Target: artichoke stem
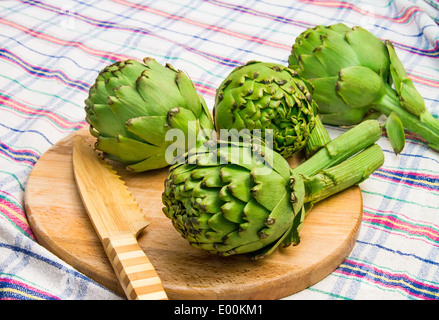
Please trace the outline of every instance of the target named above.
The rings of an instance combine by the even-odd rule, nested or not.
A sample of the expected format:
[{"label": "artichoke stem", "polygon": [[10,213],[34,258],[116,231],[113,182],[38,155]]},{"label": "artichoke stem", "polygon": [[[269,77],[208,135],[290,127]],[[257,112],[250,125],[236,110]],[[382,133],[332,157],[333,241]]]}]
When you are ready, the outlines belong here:
[{"label": "artichoke stem", "polygon": [[372,108],[388,116],[393,112],[396,114],[401,121],[404,127],[409,131],[419,136],[434,150],[439,151],[439,120],[435,118],[425,109],[418,117],[409,112],[402,107],[401,106],[396,91],[392,89],[389,85],[385,85],[385,90],[383,95],[380,100]]},{"label": "artichoke stem", "polygon": [[311,132],[309,139],[304,149],[305,153],[305,157],[308,159],[328,143],[332,140],[331,139],[319,116],[316,114],[315,121],[315,125]]},{"label": "artichoke stem", "polygon": [[377,120],[367,120],[362,122],[353,128],[345,132],[328,143],[317,152],[310,158],[300,165],[293,169],[297,173],[305,176],[310,177],[327,168],[335,166],[373,144],[381,137],[382,131],[380,124]]},{"label": "artichoke stem", "polygon": [[384,154],[381,148],[377,145],[373,144],[353,157],[333,167],[323,170],[317,174],[309,178],[306,176],[304,180],[306,192],[304,202],[313,204],[322,200],[330,196],[362,182],[366,179],[376,170],[384,164]]}]

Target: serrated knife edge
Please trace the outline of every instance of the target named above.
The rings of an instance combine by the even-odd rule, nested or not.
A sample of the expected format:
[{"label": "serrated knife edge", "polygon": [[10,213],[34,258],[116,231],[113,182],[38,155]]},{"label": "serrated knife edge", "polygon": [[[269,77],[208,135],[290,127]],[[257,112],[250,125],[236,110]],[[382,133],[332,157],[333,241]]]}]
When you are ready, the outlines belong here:
[{"label": "serrated knife edge", "polygon": [[[137,241],[137,234],[148,224],[140,208],[125,183],[112,167],[103,161],[93,149],[82,137],[77,136],[74,140],[73,151],[73,165],[76,184],[86,211],[101,241],[112,266],[128,299],[167,299],[162,283],[154,267],[147,257]],[[131,252],[137,257],[133,260],[127,252]],[[149,279],[149,281],[136,281],[142,279]]]}]

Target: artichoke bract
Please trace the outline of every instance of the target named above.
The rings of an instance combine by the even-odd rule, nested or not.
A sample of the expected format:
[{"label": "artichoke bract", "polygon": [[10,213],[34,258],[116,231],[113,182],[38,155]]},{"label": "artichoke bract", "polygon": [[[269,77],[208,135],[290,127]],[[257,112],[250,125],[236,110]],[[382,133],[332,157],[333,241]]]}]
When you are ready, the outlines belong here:
[{"label": "artichoke bract", "polygon": [[[319,112],[323,123],[333,125],[354,125],[366,119],[375,118],[383,114],[387,116],[398,117],[404,128],[421,137],[432,149],[439,150],[439,121],[432,116],[426,109],[424,100],[408,76],[390,41],[382,41],[368,31],[358,26],[350,28],[342,23],[328,26],[319,26],[306,30],[297,37],[293,45],[288,64],[290,68],[298,72],[300,76],[310,82],[314,88],[313,97],[319,107]],[[388,136],[396,152],[400,152],[403,130],[397,126],[397,122],[392,119],[392,125],[386,130],[396,130]]]},{"label": "artichoke bract", "polygon": [[194,247],[222,256],[248,253],[256,259],[270,254],[279,246],[297,245],[300,241],[299,233],[306,216],[313,204],[364,180],[384,163],[384,156],[380,147],[374,143],[381,137],[381,128],[377,120],[369,120],[344,133],[326,144],[310,158],[296,168],[291,169],[288,162],[278,153],[261,144],[232,141],[219,141],[187,153],[185,160],[171,167],[165,182],[162,196],[163,212],[171,220],[176,230]]},{"label": "artichoke bract", "polygon": [[316,105],[305,83],[298,77],[297,73],[284,66],[275,63],[255,61],[249,61],[244,65],[236,68],[227,76],[219,87],[216,93],[213,115],[215,127],[218,133],[223,129],[249,130],[251,134],[255,129],[260,130],[262,139],[264,140],[267,129],[271,130],[270,136],[273,144],[272,148],[286,158],[303,149],[315,124]]},{"label": "artichoke bract", "polygon": [[[145,58],[142,62],[131,59],[117,62],[105,67],[99,74],[89,91],[89,95],[85,102],[86,120],[89,125],[90,133],[98,139],[94,147],[102,152],[105,157],[125,164],[128,169],[137,172],[160,168],[168,166],[177,155],[186,153],[197,142],[196,138],[201,130],[214,130],[213,122],[204,100],[197,92],[193,84],[183,71],[174,69],[169,63],[162,67],[154,58]],[[167,135],[171,129],[178,129],[183,137],[174,141],[177,134]]]}]

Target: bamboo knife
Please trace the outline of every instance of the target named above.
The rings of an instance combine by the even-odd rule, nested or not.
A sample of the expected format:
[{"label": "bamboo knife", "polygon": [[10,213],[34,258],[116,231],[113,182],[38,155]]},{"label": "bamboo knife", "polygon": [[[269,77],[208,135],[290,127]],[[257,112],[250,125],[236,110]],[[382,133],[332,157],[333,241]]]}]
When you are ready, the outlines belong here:
[{"label": "bamboo knife", "polygon": [[83,203],[93,225],[103,245],[105,251],[128,299],[133,300],[168,300],[161,281],[155,269],[141,248],[137,240],[138,233],[149,224],[146,219],[136,201],[122,179],[118,176],[115,170],[108,164],[102,160],[89,144],[82,138],[78,136],[74,140],[73,155],[73,164],[75,180]]}]

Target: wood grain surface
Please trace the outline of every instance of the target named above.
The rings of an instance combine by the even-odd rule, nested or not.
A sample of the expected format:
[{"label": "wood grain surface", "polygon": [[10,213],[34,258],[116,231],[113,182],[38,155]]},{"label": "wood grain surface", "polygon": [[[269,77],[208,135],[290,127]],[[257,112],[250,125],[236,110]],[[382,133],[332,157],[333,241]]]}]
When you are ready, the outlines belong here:
[{"label": "wood grain surface", "polygon": [[[280,249],[264,259],[252,260],[245,256],[218,257],[190,246],[173,227],[170,220],[163,215],[161,198],[168,168],[141,173],[131,173],[116,164],[115,168],[124,180],[150,222],[149,226],[139,234],[138,241],[142,249],[147,252],[150,260],[157,270],[169,299],[278,299],[300,291],[323,279],[340,265],[352,249],[358,235],[362,216],[362,198],[360,188],[356,186],[318,203],[307,216],[301,234],[301,242],[297,246]],[[75,135],[80,135],[92,145],[95,141],[86,128],[73,133],[51,147],[39,160],[30,174],[25,191],[25,207],[29,222],[36,238],[39,243],[82,273],[111,290],[123,296],[123,291],[84,208],[75,184],[72,163],[72,148]],[[291,159],[290,164],[294,167],[300,159]]]},{"label": "wood grain surface", "polygon": [[133,300],[164,300],[168,299],[156,270],[137,241],[137,236],[148,224],[144,214],[125,183],[116,173],[112,166],[108,165],[89,143],[77,134],[74,141],[73,152],[73,169],[76,185],[85,208],[110,262],[128,299]]}]

